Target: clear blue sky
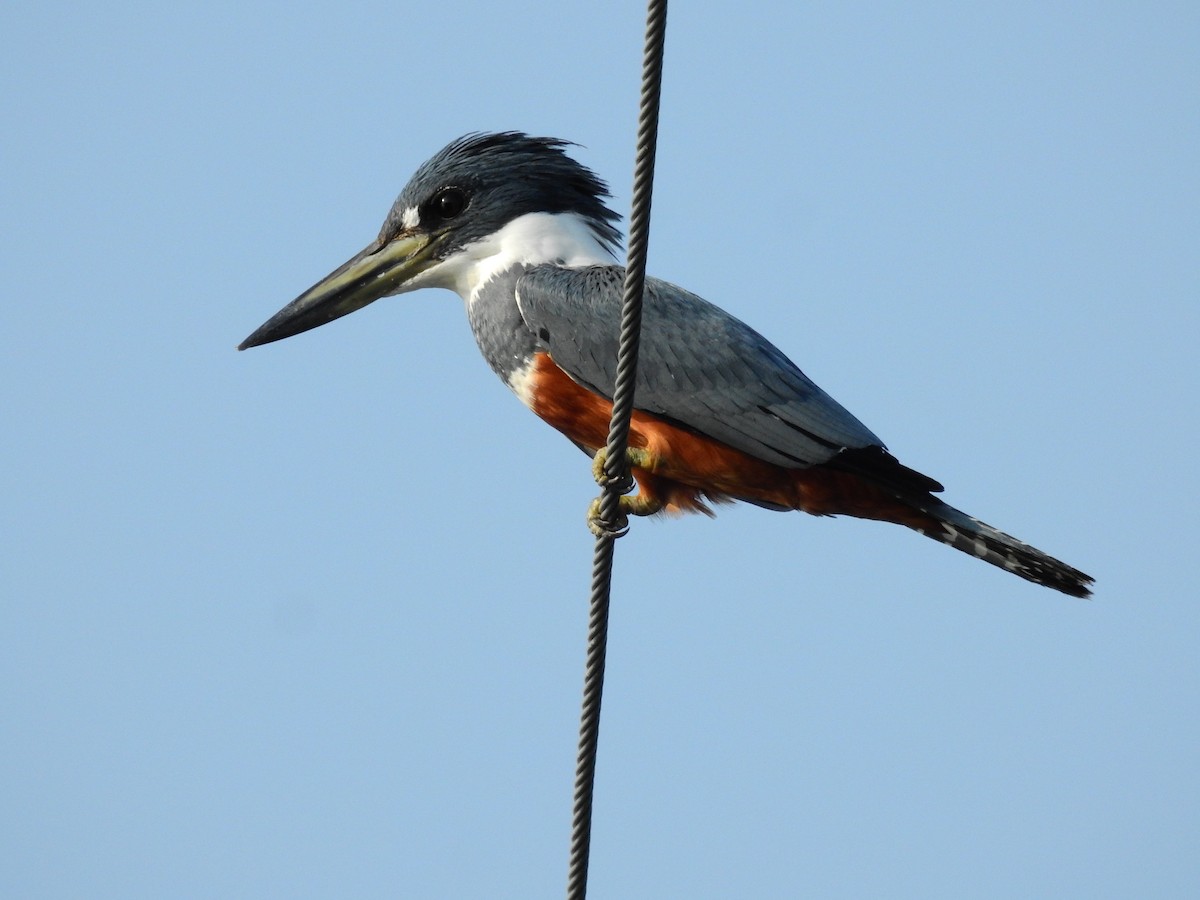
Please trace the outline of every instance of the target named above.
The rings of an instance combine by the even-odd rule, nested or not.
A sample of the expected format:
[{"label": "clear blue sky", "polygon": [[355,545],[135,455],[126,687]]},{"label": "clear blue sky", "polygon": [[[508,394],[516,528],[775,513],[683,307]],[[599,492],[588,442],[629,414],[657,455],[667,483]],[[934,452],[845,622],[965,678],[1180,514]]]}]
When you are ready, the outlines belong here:
[{"label": "clear blue sky", "polygon": [[[233,347],[270,314],[370,240],[412,169],[450,139],[470,130],[514,128],[572,139],[628,207],[643,10],[640,4],[449,2],[430,4],[8,4],[0,14],[4,295],[0,535],[0,894],[25,898],[557,897],[563,892],[592,541],[582,521],[594,488],[586,458],[521,408],[477,356],[457,297],[441,291],[404,296],[284,343],[238,355]],[[592,867],[593,897],[1180,897],[1200,895],[1200,600],[1197,596],[1197,340],[1200,336],[1200,8],[1195,3],[1005,4],[675,4],[670,25],[650,270],[724,305],[767,335],[913,466],[945,482],[948,500],[1097,576],[1091,604],[1047,592],[895,527],[734,507],[709,520],[639,522],[619,544]]]}]

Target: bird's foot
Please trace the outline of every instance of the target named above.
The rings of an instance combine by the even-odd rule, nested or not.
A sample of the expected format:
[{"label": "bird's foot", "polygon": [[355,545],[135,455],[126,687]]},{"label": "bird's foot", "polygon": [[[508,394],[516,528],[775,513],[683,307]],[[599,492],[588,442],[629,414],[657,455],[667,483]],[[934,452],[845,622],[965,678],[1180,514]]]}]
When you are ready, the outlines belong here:
[{"label": "bird's foot", "polygon": [[609,523],[604,520],[601,513],[602,497],[595,498],[589,506],[587,517],[588,528],[597,537],[620,537],[627,533],[629,528],[629,516],[650,516],[662,510],[663,504],[660,500],[639,496],[624,496],[619,498],[616,521]]},{"label": "bird's foot", "polygon": [[[592,466],[592,475],[599,486],[607,488],[611,483],[620,493],[627,493],[633,489],[633,481],[627,474],[614,480],[610,478],[606,470],[607,458],[607,448],[601,448],[594,456]],[[653,469],[653,458],[648,450],[637,448],[627,447],[625,453],[625,460],[628,468]]]},{"label": "bird's foot", "polygon": [[[628,515],[619,507],[614,522],[606,522],[602,514],[601,509],[603,497],[596,497],[589,505],[587,513],[587,526],[594,536],[598,538],[608,537],[613,539],[624,536],[628,532],[629,526]],[[620,501],[627,500],[623,496]]]},{"label": "bird's foot", "polygon": [[[658,512],[664,507],[660,500],[639,494],[635,496],[619,496],[615,520],[611,522],[605,520],[602,515],[603,497],[596,497],[589,506],[587,517],[588,528],[597,537],[619,537],[627,533],[629,525],[628,516],[647,516]],[[602,447],[593,458],[592,473],[597,483],[604,488],[612,487],[622,494],[627,493],[633,489],[635,481],[627,474],[616,479],[611,479],[606,470],[607,451]],[[653,469],[653,457],[647,450],[638,448],[626,448],[625,458],[629,468]]]}]

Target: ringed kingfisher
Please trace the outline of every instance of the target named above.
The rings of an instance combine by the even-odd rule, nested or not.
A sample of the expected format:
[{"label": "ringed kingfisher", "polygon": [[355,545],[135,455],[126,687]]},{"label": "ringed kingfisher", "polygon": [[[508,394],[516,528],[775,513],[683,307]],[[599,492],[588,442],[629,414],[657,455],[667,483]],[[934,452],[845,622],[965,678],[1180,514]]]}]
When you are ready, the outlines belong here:
[{"label": "ringed kingfisher", "polygon": [[[455,140],[419,167],[390,210],[375,241],[274,315],[240,345],[239,350],[290,337],[360,309],[379,298],[428,287],[451,289],[463,299],[472,331],[485,360],[526,406],[598,461],[593,471],[602,472],[614,387],[624,271],[614,258],[621,239],[606,183],[566,154],[567,141],[512,132],[470,134]],[[746,324],[700,297],[663,280],[645,279],[642,336],[627,459],[639,493],[620,498],[623,516],[710,510],[705,502],[742,501],[771,509],[857,517],[897,523],[1040,585],[1083,598],[1090,594],[1091,577],[935,498],[943,485],[897,461],[875,434],[815,384],[778,349]]]}]

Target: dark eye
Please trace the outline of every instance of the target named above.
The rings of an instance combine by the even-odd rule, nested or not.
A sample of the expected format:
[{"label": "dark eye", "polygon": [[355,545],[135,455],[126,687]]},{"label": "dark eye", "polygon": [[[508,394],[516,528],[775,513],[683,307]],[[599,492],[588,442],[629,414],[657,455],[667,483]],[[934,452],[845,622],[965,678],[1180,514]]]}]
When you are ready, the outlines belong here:
[{"label": "dark eye", "polygon": [[467,196],[462,189],[455,187],[448,187],[440,190],[433,197],[430,203],[430,208],[434,215],[443,220],[449,220],[459,215],[467,207]]}]

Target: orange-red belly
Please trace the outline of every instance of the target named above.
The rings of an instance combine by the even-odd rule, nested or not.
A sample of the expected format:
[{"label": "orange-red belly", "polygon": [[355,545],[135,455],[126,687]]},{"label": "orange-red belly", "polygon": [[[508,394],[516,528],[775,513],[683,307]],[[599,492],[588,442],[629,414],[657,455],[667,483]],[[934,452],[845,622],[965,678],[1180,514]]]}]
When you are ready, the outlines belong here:
[{"label": "orange-red belly", "polygon": [[[929,523],[927,517],[860,476],[821,465],[801,469],[787,468],[765,461],[706,436],[643,411],[635,410],[631,418],[629,446],[648,451],[654,460],[653,467],[632,469],[642,495],[663,502],[665,512],[708,511],[704,499],[719,502],[738,499],[822,515],[842,514],[896,522],[918,528]],[[606,445],[611,415],[612,403],[574,382],[546,353],[538,353],[528,374],[529,404],[538,416],[592,453]]]}]

